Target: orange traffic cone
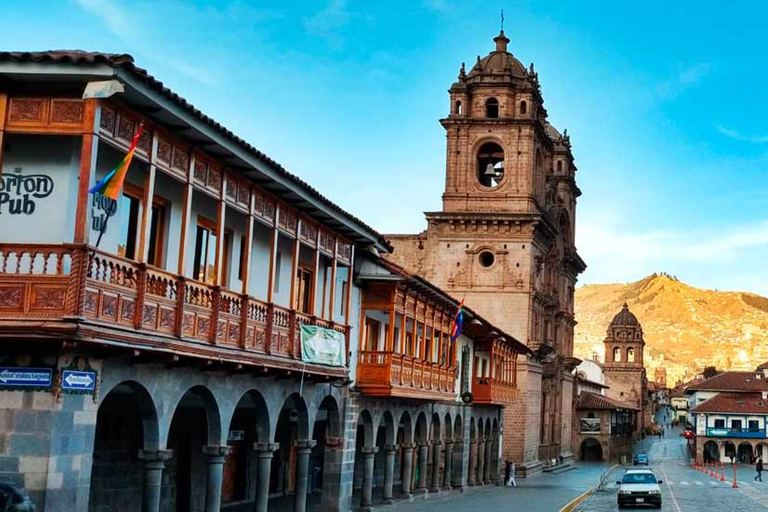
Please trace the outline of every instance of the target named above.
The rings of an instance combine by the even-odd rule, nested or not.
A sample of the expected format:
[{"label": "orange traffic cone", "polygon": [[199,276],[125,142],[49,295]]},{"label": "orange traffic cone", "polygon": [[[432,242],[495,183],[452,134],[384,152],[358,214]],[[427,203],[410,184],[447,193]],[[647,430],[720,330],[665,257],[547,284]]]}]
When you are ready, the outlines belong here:
[{"label": "orange traffic cone", "polygon": [[737,480],[737,476],[736,465],[734,462],[733,467],[734,474],[733,481],[733,486],[731,486],[735,489],[738,488]]},{"label": "orange traffic cone", "polygon": [[720,480],[721,482],[725,482],[726,481],[724,475],[724,466],[722,462],[720,462]]}]

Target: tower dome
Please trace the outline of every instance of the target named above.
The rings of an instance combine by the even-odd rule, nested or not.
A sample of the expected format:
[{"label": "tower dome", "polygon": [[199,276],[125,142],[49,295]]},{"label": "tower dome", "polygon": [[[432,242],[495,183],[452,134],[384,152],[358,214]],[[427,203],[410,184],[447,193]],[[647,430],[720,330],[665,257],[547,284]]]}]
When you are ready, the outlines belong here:
[{"label": "tower dome", "polygon": [[510,41],[506,36],[502,30],[494,39],[496,46],[495,50],[490,53],[482,59],[478,58],[477,62],[467,75],[468,80],[471,82],[490,75],[510,75],[514,78],[528,78],[528,73],[525,67],[520,61],[507,51],[507,46]]},{"label": "tower dome", "polygon": [[611,327],[637,327],[641,325],[635,315],[631,312],[629,310],[627,303],[624,303],[621,310],[613,319],[610,324]]}]

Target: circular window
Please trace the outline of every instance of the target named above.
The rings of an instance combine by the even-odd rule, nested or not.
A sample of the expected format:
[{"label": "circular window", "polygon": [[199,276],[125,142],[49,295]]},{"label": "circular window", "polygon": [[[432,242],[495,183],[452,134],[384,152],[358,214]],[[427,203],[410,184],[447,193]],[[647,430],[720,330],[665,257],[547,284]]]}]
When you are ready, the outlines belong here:
[{"label": "circular window", "polygon": [[479,254],[478,260],[480,265],[485,268],[489,268],[493,265],[495,261],[495,257],[493,253],[489,251],[484,251]]}]

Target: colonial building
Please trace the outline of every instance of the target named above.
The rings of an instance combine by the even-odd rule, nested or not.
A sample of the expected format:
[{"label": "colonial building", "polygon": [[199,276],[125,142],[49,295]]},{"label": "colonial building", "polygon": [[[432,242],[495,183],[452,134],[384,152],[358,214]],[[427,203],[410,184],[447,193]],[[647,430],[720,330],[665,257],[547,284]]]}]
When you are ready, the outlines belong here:
[{"label": "colonial building", "polygon": [[636,406],[595,393],[582,391],[576,399],[574,405],[573,445],[577,451],[576,456],[579,461],[611,461],[620,462],[622,455],[626,458],[631,457],[632,451],[633,434],[637,427],[637,417],[639,410]]},{"label": "colonial building", "polygon": [[[0,479],[25,487],[41,511],[216,511],[240,504],[256,510],[303,510],[314,499],[324,511],[345,511],[383,500],[495,481],[506,405],[517,398],[516,361],[532,351],[470,308],[464,313],[465,332],[454,344],[448,336],[458,301],[425,280],[381,259],[392,247],[378,233],[177,95],[124,55],[63,52],[0,53],[0,335],[4,349],[0,357]],[[87,191],[118,164],[141,128],[137,147],[124,189],[117,201]]]},{"label": "colonial building", "polygon": [[604,343],[605,347],[605,361],[603,366],[606,380],[608,387],[607,396],[615,400],[629,404],[639,411],[638,428],[650,427],[652,412],[648,396],[646,370],[643,364],[643,352],[645,344],[642,327],[634,314],[630,312],[626,302],[620,311],[610,323]]},{"label": "colonial building", "polygon": [[685,394],[688,399],[690,422],[695,427],[695,454],[700,460],[729,462],[734,461],[751,464],[759,457],[768,458],[768,373],[768,368],[764,369],[759,368],[754,372],[736,371],[727,371],[692,385],[686,389]]},{"label": "colonial building", "polygon": [[521,389],[518,399],[507,408],[503,456],[516,462],[523,475],[541,468],[541,461],[570,456],[573,369],[579,361],[573,357],[573,295],[577,275],[586,268],[574,246],[576,200],[581,193],[575,182],[576,169],[567,133],[560,133],[548,122],[537,74],[532,65],[527,69],[508,49],[509,40],[502,31],[494,40],[496,48],[467,71],[462,63],[458,78],[449,91],[449,115],[441,121],[447,135],[446,172],[442,211],[426,213],[427,229],[418,235],[388,235],[395,251],[387,257],[440,286],[453,296],[461,299],[532,349],[535,356],[522,358],[518,364],[518,383]]}]

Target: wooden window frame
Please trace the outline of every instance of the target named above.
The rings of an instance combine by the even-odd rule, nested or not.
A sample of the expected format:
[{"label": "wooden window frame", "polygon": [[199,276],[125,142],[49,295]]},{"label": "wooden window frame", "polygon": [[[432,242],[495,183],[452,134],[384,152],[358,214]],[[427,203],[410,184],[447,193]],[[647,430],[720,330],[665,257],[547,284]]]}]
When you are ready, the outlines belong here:
[{"label": "wooden window frame", "polygon": [[[314,266],[299,262],[296,267],[296,283],[295,281],[296,290],[294,290],[294,302],[291,306],[292,309],[305,314],[313,315],[315,310],[315,271]],[[302,311],[299,307],[301,299],[301,294],[299,293],[301,285],[301,273],[307,272],[311,278],[309,280],[309,302],[307,311]]]},{"label": "wooden window frame", "polygon": [[119,255],[119,239],[120,235],[119,230],[119,218],[118,221],[118,236],[116,252],[117,255],[133,261],[139,261],[140,242],[141,230],[141,219],[144,208],[144,203],[143,199],[144,193],[141,187],[128,182],[125,182],[120,195],[120,200],[122,200],[122,196],[127,196],[134,200],[138,201],[139,207],[137,214],[135,239],[133,240],[134,246],[134,255],[131,257]]},{"label": "wooden window frame", "polygon": [[[198,215],[197,218],[195,236],[195,244],[197,244],[197,229],[201,228],[201,227],[209,231],[209,238],[212,232],[217,238],[217,244],[218,242],[217,223],[205,217]],[[206,267],[203,273],[203,279],[199,280],[199,273],[194,273],[194,267],[200,263],[197,261],[193,261],[193,279],[206,284],[213,284],[208,282],[211,278],[215,283],[215,276],[218,270],[218,261],[214,261],[213,275],[214,276],[208,276]],[[193,259],[196,254],[197,250],[193,250]],[[206,248],[208,250],[209,239]],[[214,255],[214,260],[215,260],[215,253]]]},{"label": "wooden window frame", "polygon": [[365,346],[364,350],[369,351],[377,351],[380,339],[381,322],[372,318],[366,317],[365,320],[366,335],[365,340]]},{"label": "wooden window frame", "polygon": [[167,221],[166,217],[169,211],[170,201],[160,196],[154,195],[152,202],[152,207],[149,213],[149,224],[148,229],[149,233],[149,237],[147,241],[147,253],[149,261],[149,247],[153,235],[152,228],[152,210],[156,206],[162,208],[162,214],[158,220],[157,235],[155,242],[155,249],[154,258],[147,263],[158,268],[163,268],[163,256],[166,248],[165,243],[166,236],[165,232]]}]

